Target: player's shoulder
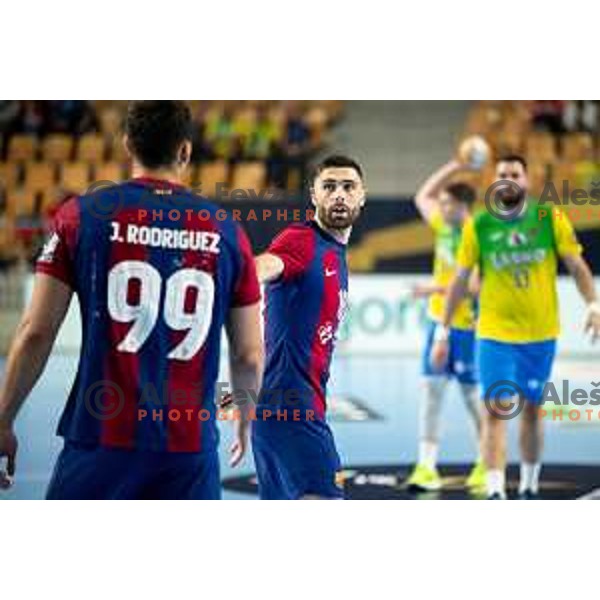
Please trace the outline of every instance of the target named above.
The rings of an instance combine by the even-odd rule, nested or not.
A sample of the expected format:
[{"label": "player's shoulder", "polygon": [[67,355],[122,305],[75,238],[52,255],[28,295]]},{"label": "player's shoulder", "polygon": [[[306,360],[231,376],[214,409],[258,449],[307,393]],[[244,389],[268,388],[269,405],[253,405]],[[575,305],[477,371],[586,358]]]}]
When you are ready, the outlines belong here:
[{"label": "player's shoulder", "polygon": [[299,244],[312,242],[315,238],[316,232],[314,226],[309,222],[305,222],[301,223],[295,223],[290,225],[285,228],[274,237],[273,242],[274,244],[281,243]]},{"label": "player's shoulder", "polygon": [[49,215],[51,222],[55,225],[76,227],[80,224],[81,197],[74,194],[70,194],[63,197],[55,208],[51,211]]},{"label": "player's shoulder", "polygon": [[498,219],[494,216],[488,211],[484,209],[480,209],[475,212],[469,217],[465,223],[465,227],[469,227],[473,228],[476,232],[480,231],[485,228],[492,227],[498,224]]}]

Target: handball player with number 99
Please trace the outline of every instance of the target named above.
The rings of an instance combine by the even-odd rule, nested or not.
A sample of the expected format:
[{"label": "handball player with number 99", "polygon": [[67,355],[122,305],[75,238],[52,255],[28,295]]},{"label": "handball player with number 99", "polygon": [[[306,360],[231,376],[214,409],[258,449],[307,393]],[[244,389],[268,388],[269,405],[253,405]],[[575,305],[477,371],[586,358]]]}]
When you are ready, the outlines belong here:
[{"label": "handball player with number 99", "polygon": [[[192,119],[188,105],[179,101],[134,101],[128,107],[124,141],[132,162],[132,180],[69,199],[57,212],[49,238],[37,262],[33,296],[18,329],[10,351],[0,397],[0,488],[11,487],[16,468],[18,447],[13,425],[20,407],[42,373],[73,294],[77,295],[81,309],[82,345],[77,375],[57,431],[65,440],[47,492],[48,499],[218,499],[221,495],[214,402],[222,327],[226,326],[230,348],[230,362],[233,390],[259,391],[263,357],[259,318],[260,291],[250,245],[242,229],[230,219],[217,216],[218,208],[180,185],[191,156]],[[244,406],[237,414],[231,462],[237,465],[247,449],[249,411]]]}]

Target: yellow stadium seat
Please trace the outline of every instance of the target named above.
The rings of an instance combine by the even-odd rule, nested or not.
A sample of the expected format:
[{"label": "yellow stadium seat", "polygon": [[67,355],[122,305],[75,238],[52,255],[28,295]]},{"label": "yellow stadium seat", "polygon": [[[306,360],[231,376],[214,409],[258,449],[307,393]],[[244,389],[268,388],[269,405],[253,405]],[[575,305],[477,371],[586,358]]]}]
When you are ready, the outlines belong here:
[{"label": "yellow stadium seat", "polygon": [[571,191],[576,187],[576,173],[575,166],[573,163],[566,161],[562,161],[554,165],[552,172],[552,180],[559,196],[562,199],[563,186],[565,181],[568,182],[568,186]]},{"label": "yellow stadium seat", "polygon": [[314,106],[309,109],[304,118],[305,122],[309,128],[311,136],[311,141],[314,146],[318,146],[322,144],[324,135],[328,122],[328,112],[322,107],[318,106]]},{"label": "yellow stadium seat", "polygon": [[506,129],[499,133],[497,140],[498,154],[513,153],[520,153],[522,149],[522,144],[523,142],[521,132],[516,129]]},{"label": "yellow stadium seat", "polygon": [[254,190],[258,191],[265,187],[266,179],[266,168],[264,163],[260,162],[250,162],[246,163],[240,163],[235,169],[233,174],[232,189]]},{"label": "yellow stadium seat", "polygon": [[84,163],[78,162],[76,163],[70,163],[62,165],[60,183],[62,188],[66,190],[78,193],[83,193],[89,185],[90,181],[90,170],[88,165]]},{"label": "yellow stadium seat", "polygon": [[123,181],[123,169],[120,163],[110,162],[96,167],[94,174],[94,181],[110,181],[116,183]]},{"label": "yellow stadium seat", "polygon": [[71,136],[64,134],[50,134],[41,143],[43,160],[58,163],[66,162],[70,160],[73,149],[73,139]]},{"label": "yellow stadium seat", "polygon": [[79,141],[77,151],[77,160],[80,161],[95,165],[104,162],[106,144],[103,136],[99,134],[90,133],[82,136]]},{"label": "yellow stadium seat", "polygon": [[220,184],[220,190],[226,190],[228,178],[228,166],[226,162],[222,161],[217,161],[204,164],[199,168],[196,186],[200,188],[200,193],[205,196],[210,197],[215,197],[217,193],[217,184]]},{"label": "yellow stadium seat", "polygon": [[118,135],[111,136],[110,149],[110,160],[117,163],[125,164],[128,162],[129,158],[125,149],[122,136]]},{"label": "yellow stadium seat", "polygon": [[109,107],[102,109],[99,113],[98,117],[100,122],[100,126],[103,133],[114,135],[121,131],[122,128],[123,116],[121,109],[116,106],[109,106]]},{"label": "yellow stadium seat", "polygon": [[18,166],[14,163],[0,163],[0,187],[3,187],[8,190],[11,190],[15,188],[17,184],[19,172],[18,171]]},{"label": "yellow stadium seat", "polygon": [[526,143],[526,153],[528,162],[543,162],[547,164],[553,164],[556,160],[557,156],[556,151],[556,143],[552,134],[544,132],[534,132],[529,134]]},{"label": "yellow stadium seat", "polygon": [[29,191],[35,192],[39,192],[56,187],[55,186],[56,181],[55,174],[55,167],[49,163],[30,163],[26,165],[24,183],[24,188]]},{"label": "yellow stadium seat", "polygon": [[4,219],[0,226],[0,257],[5,259],[14,257],[16,253],[17,243],[15,232],[16,225],[14,217],[7,213],[2,215]]},{"label": "yellow stadium seat", "polygon": [[7,197],[7,212],[10,216],[15,218],[24,217],[30,217],[35,215],[36,211],[36,193],[34,190],[21,188],[23,189],[13,190]]},{"label": "yellow stadium seat", "polygon": [[546,183],[549,179],[549,174],[547,164],[542,161],[535,161],[528,164],[529,192],[535,196],[539,196],[542,192]]},{"label": "yellow stadium seat", "polygon": [[37,151],[38,141],[36,137],[30,135],[26,135],[16,135],[11,138],[9,144],[7,157],[9,161],[29,161],[34,159]]},{"label": "yellow stadium seat", "polygon": [[594,144],[591,134],[585,133],[573,133],[564,136],[562,140],[562,146],[561,159],[564,161],[577,162],[589,160],[593,160]]}]

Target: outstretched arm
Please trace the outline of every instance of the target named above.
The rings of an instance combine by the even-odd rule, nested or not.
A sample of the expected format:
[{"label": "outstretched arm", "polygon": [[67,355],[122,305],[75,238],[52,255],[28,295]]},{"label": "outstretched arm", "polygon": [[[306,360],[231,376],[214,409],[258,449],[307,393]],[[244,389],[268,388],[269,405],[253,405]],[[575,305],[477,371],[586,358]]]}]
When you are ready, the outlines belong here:
[{"label": "outstretched arm", "polygon": [[459,268],[455,277],[447,291],[444,315],[441,323],[437,325],[434,335],[434,342],[431,353],[431,362],[434,368],[441,370],[445,365],[448,359],[450,326],[455,313],[460,303],[468,293],[469,287],[469,282],[471,270],[466,268]]},{"label": "outstretched arm", "polygon": [[0,390],[0,458],[7,456],[8,463],[6,473],[0,467],[0,488],[8,487],[15,470],[16,442],[13,431],[13,423],[22,405],[42,373],[60,327],[68,309],[72,294],[71,288],[57,278],[39,273],[35,278],[35,282],[32,299],[18,327],[9,352],[4,380]]},{"label": "outstretched arm", "polygon": [[562,258],[565,265],[570,273],[574,278],[578,289],[580,293],[587,305],[587,311],[585,323],[585,332],[590,334],[593,342],[600,338],[600,305],[595,288],[593,275],[586,261],[579,255],[569,255]]},{"label": "outstretched arm", "polygon": [[451,160],[440,168],[429,177],[418,190],[415,199],[416,206],[423,218],[428,222],[430,222],[434,213],[437,208],[439,194],[444,186],[454,174],[466,168],[463,164],[456,160]]},{"label": "outstretched arm", "polygon": [[267,283],[280,277],[284,269],[284,263],[282,259],[274,254],[269,253],[267,252],[256,257],[255,261],[258,278],[261,283]]}]

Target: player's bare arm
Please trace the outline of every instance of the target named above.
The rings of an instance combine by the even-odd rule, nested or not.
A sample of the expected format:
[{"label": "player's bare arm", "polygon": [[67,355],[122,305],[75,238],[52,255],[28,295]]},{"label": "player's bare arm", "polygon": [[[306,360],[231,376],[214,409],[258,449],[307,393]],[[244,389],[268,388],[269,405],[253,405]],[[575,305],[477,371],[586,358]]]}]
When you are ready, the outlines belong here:
[{"label": "player's bare arm", "polygon": [[255,258],[255,260],[258,278],[261,283],[268,283],[280,277],[284,269],[284,264],[281,258],[280,258],[274,254],[268,253],[264,253]]},{"label": "player's bare arm", "polygon": [[412,288],[412,296],[415,298],[427,298],[434,294],[439,293],[444,293],[447,286],[439,285],[432,281],[428,282],[424,282],[415,284]]},{"label": "player's bare arm", "polygon": [[481,280],[478,268],[474,268],[471,273],[468,282],[468,295],[473,298],[478,298],[481,288]]},{"label": "player's bare arm", "polygon": [[578,289],[587,306],[587,310],[585,320],[585,332],[590,334],[593,343],[600,338],[600,305],[595,288],[593,275],[586,261],[579,255],[570,255],[562,258],[563,262],[570,273],[574,278]]},{"label": "player's bare arm", "polygon": [[60,327],[68,309],[73,291],[58,279],[42,274],[37,274],[31,301],[18,327],[9,352],[4,380],[0,392],[0,459],[6,456],[7,462],[6,472],[0,465],[0,488],[9,487],[15,472],[16,462],[17,441],[13,431],[13,424],[20,408],[42,373]]},{"label": "player's bare arm", "polygon": [[234,420],[235,432],[235,438],[230,450],[230,464],[235,467],[242,459],[248,447],[248,436],[249,414],[253,407],[251,398],[256,398],[260,389],[264,362],[264,354],[260,322],[260,304],[256,303],[242,308],[235,308],[231,310],[226,326],[227,335],[229,343],[229,355],[232,390],[232,395],[235,400],[243,398],[243,402],[238,402],[236,407],[239,411],[240,418]]},{"label": "player's bare arm", "polygon": [[450,325],[457,309],[459,305],[469,292],[469,284],[471,276],[471,269],[463,268],[459,268],[454,279],[448,288],[447,293],[444,314],[442,322],[436,329],[431,356],[431,363],[435,368],[440,369],[446,364],[448,357],[448,352],[449,348],[448,344]]},{"label": "player's bare arm", "polygon": [[465,169],[467,167],[457,160],[451,160],[431,175],[423,184],[417,192],[415,199],[415,203],[418,210],[425,221],[430,222],[438,206],[438,201],[440,192],[454,174]]},{"label": "player's bare arm", "polygon": [[[432,281],[431,282],[417,283],[412,289],[413,298],[427,298],[432,295],[438,293],[444,294],[448,291],[448,286],[440,285]],[[470,297],[475,298],[479,295],[480,289],[480,280],[478,272],[475,268],[470,276],[467,289],[467,293]]]}]

